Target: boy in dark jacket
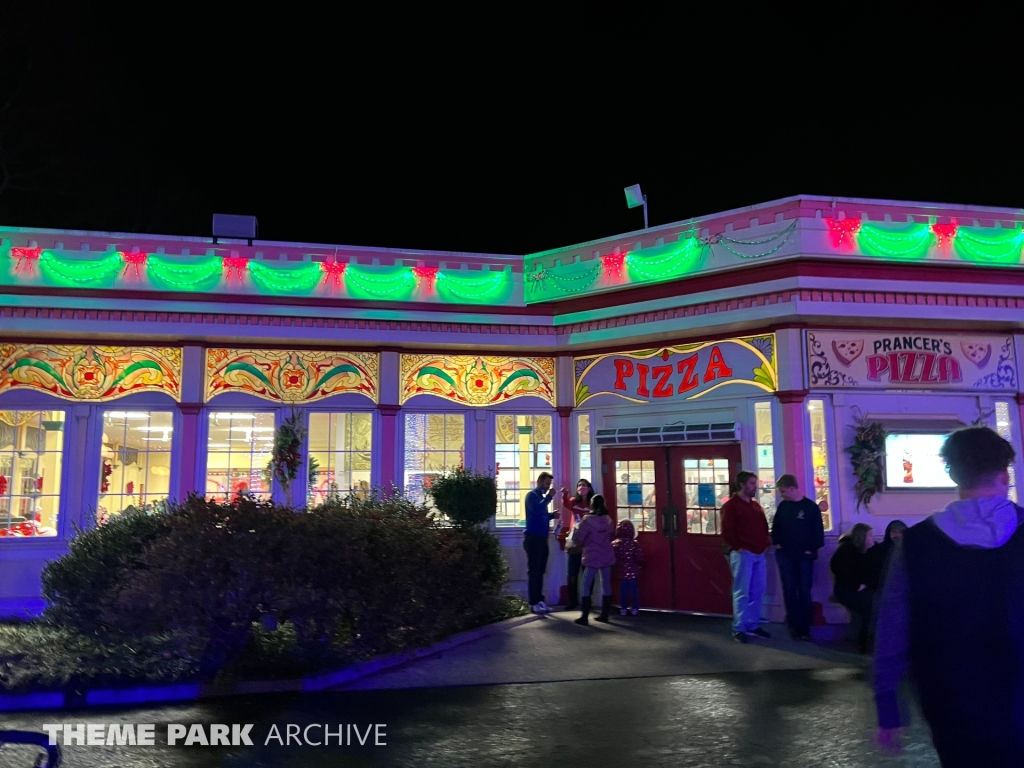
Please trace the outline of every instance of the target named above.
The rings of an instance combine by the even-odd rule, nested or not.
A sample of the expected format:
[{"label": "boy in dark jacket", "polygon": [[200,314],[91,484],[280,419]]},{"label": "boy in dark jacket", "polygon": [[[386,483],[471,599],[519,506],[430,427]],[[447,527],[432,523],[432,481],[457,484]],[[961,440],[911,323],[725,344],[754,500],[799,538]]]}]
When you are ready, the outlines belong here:
[{"label": "boy in dark jacket", "polygon": [[958,500],[909,529],[893,552],[879,609],[874,683],[881,745],[898,749],[893,730],[902,723],[896,694],[901,677],[908,670],[918,692],[923,713],[931,728],[932,739],[943,766],[1006,768],[1024,763],[1024,511],[1008,499],[1009,471],[1016,454],[1009,443],[988,427],[971,427],[950,434],[940,452],[957,487]]},{"label": "boy in dark jacket", "polygon": [[639,604],[638,591],[638,579],[640,571],[644,563],[643,553],[636,539],[635,527],[631,521],[623,520],[618,523],[616,531],[616,537],[612,544],[616,559],[616,566],[620,572],[620,615],[627,615],[627,598],[632,596],[633,607],[631,612],[634,616],[638,615]]},{"label": "boy in dark jacket", "polygon": [[813,567],[818,551],[824,544],[823,522],[820,507],[800,492],[797,480],[793,475],[785,474],[776,482],[782,500],[773,519],[771,533],[776,552],[776,562],[782,582],[789,630],[795,639],[810,640],[810,628],[813,616],[811,592],[813,580]]}]

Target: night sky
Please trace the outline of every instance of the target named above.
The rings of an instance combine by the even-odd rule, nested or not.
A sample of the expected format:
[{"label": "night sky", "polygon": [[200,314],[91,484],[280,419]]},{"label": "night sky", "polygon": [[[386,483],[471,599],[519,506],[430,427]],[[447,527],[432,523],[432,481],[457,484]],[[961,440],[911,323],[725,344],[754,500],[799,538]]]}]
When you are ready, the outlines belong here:
[{"label": "night sky", "polygon": [[212,212],[255,214],[262,239],[505,253],[532,252],[639,229],[643,214],[626,209],[622,187],[639,182],[649,198],[652,225],[801,193],[1024,207],[1024,157],[1009,70],[993,78],[967,74],[953,44],[942,57],[895,59],[887,51],[906,51],[908,30],[877,25],[870,50],[842,40],[843,25],[812,18],[822,34],[806,34],[793,19],[727,18],[714,24],[683,16],[635,15],[614,18],[594,5],[480,15],[428,9],[413,15],[402,5],[374,5],[374,11],[290,13],[289,6],[238,5],[237,19],[210,16],[210,4],[101,4],[11,0],[0,7],[0,200],[0,224],[209,236]]}]

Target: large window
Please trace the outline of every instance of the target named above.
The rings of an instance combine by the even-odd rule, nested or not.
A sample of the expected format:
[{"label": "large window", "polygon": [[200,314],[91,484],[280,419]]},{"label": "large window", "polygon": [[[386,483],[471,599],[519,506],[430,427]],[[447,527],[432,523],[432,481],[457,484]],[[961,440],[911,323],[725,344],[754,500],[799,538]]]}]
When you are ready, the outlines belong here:
[{"label": "large window", "polygon": [[757,462],[756,474],[758,478],[759,492],[758,500],[764,511],[770,524],[773,519],[776,508],[776,477],[774,461],[774,454],[772,408],[771,402],[755,403],[755,415]]},{"label": "large window", "polygon": [[580,414],[577,419],[577,433],[578,457],[580,476],[593,482],[592,471],[591,436],[591,423],[589,414]]},{"label": "large window", "polygon": [[32,411],[0,411],[0,537],[56,536],[57,532],[61,482],[64,417],[64,412]]},{"label": "large window", "polygon": [[354,493],[365,497],[371,490],[372,414],[365,412],[348,413],[311,413],[309,419],[308,451],[309,455],[309,486],[308,503],[312,505],[323,503],[329,496]]},{"label": "large window", "polygon": [[553,417],[548,415],[541,416],[500,414],[496,416],[495,434],[496,438],[495,465],[498,487],[498,507],[495,524],[502,526],[525,526],[525,495],[534,485],[541,472],[551,471],[553,446],[552,435]]},{"label": "large window", "polygon": [[831,501],[828,445],[824,400],[809,400],[808,407],[810,422],[814,493],[814,499],[821,509],[825,531],[832,530]]},{"label": "large window", "polygon": [[165,500],[169,494],[172,439],[173,435],[173,413],[168,411],[144,412],[108,411],[103,413],[102,444],[100,462],[100,492],[97,513],[97,522],[104,523],[109,515],[119,513],[129,507],[145,508]]},{"label": "large window", "polygon": [[[995,405],[995,410],[996,430],[998,434],[1012,444],[1012,429],[1010,417],[1010,404],[1004,401],[998,401]],[[1009,494],[1010,500],[1016,503],[1017,497],[1015,471],[1014,463],[1011,463],[1008,468],[1010,481]]]},{"label": "large window", "polygon": [[463,465],[464,461],[465,435],[464,416],[460,414],[406,414],[404,433],[404,489],[407,497],[420,503],[427,502],[426,492],[433,476]]},{"label": "large window", "polygon": [[209,415],[207,451],[206,492],[207,497],[222,501],[229,500],[239,494],[270,495],[272,487],[270,473],[268,466],[271,460],[275,426],[274,414],[269,412],[244,413],[214,412]]}]

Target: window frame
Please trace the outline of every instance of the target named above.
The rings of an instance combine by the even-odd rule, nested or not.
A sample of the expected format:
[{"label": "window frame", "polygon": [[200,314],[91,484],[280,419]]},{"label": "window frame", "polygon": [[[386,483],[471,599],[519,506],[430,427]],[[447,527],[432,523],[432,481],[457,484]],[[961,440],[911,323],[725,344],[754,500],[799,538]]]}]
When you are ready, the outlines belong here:
[{"label": "window frame", "polygon": [[[540,470],[550,472],[559,483],[556,469],[559,463],[559,433],[561,420],[558,415],[558,411],[526,408],[522,410],[514,407],[487,409],[490,451],[489,455],[491,472],[496,470],[497,450],[497,419],[501,416],[547,417],[551,419],[551,468]],[[497,509],[489,521],[493,530],[504,531],[522,531],[525,527],[525,517],[520,525],[517,519],[516,525],[498,524]],[[557,510],[561,510],[561,501],[557,498],[551,501]],[[499,504],[502,491],[497,477]],[[538,452],[535,447],[533,452],[536,457]],[[522,496],[520,496],[520,507],[522,504]],[[559,488],[555,487],[556,496]]]},{"label": "window frame", "polygon": [[830,394],[811,391],[801,404],[802,417],[807,443],[807,450],[805,460],[805,471],[809,486],[813,486],[814,478],[813,455],[813,432],[811,424],[810,401],[815,400],[821,401],[825,429],[826,465],[829,475],[829,508],[826,513],[829,517],[831,525],[824,530],[825,535],[839,535],[840,522],[837,511],[837,503],[840,498],[839,477],[836,452],[837,446],[835,428],[835,411]]},{"label": "window frame", "polygon": [[309,504],[308,484],[309,462],[312,451],[309,446],[309,437],[311,430],[311,417],[315,414],[344,414],[369,413],[371,420],[370,479],[370,490],[380,488],[381,457],[383,453],[385,441],[382,441],[380,412],[374,407],[368,407],[362,404],[358,407],[327,400],[303,408],[303,416],[307,431],[307,440],[303,450],[300,472],[300,477],[307,478],[307,484],[303,484],[302,492],[296,491],[293,485],[293,493],[300,493],[301,497],[295,500],[296,507],[313,508]]}]

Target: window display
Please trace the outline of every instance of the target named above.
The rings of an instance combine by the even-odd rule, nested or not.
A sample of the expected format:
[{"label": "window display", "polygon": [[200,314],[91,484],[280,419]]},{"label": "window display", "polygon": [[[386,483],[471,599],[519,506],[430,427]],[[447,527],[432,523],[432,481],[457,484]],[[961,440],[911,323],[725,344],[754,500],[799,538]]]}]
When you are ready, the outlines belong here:
[{"label": "window display", "polygon": [[329,496],[353,493],[365,497],[371,490],[372,414],[367,412],[349,413],[312,413],[309,417],[308,450],[309,454],[309,484],[308,503],[312,506],[323,503]]},{"label": "window display", "polygon": [[954,481],[949,477],[945,463],[939,454],[947,434],[891,434],[886,435],[885,448],[885,481],[887,489],[944,489],[956,487]]},{"label": "window display", "polygon": [[419,503],[425,503],[427,499],[426,492],[433,476],[462,465],[464,461],[465,437],[464,415],[456,414],[405,414],[404,481],[405,496]]},{"label": "window display", "polygon": [[100,462],[100,490],[97,508],[97,522],[102,523],[112,514],[117,514],[129,507],[145,508],[165,500],[169,495],[171,458],[173,431],[173,412],[143,412],[106,411],[103,415],[103,426]]},{"label": "window display", "polygon": [[[832,530],[831,492],[827,430],[824,406],[825,400],[809,400],[808,407],[810,421],[813,477],[814,488],[813,497],[821,510],[823,519],[824,531]],[[807,492],[808,497],[812,497],[810,492]]]},{"label": "window display", "polygon": [[206,497],[225,502],[240,494],[270,495],[272,487],[269,466],[271,460],[275,429],[275,417],[273,412],[250,412],[244,413],[214,412],[209,414],[209,427],[207,441]]},{"label": "window display", "polygon": [[774,453],[772,413],[772,402],[761,402],[755,404],[755,412],[757,448],[757,464],[756,473],[758,478],[759,494],[757,500],[763,509],[770,524],[774,516],[776,508],[776,481]]},{"label": "window display", "polygon": [[[533,487],[539,474],[552,469],[552,438],[553,418],[549,416],[535,416],[499,414],[495,418],[495,470],[498,489],[498,509],[496,515],[496,524],[500,526],[525,526],[524,498],[527,491]],[[520,428],[529,428],[529,434],[520,434]],[[529,486],[523,491],[523,483]]]},{"label": "window display", "polygon": [[0,537],[15,537],[56,536],[60,499],[63,443],[65,416],[64,411],[0,411]]}]

